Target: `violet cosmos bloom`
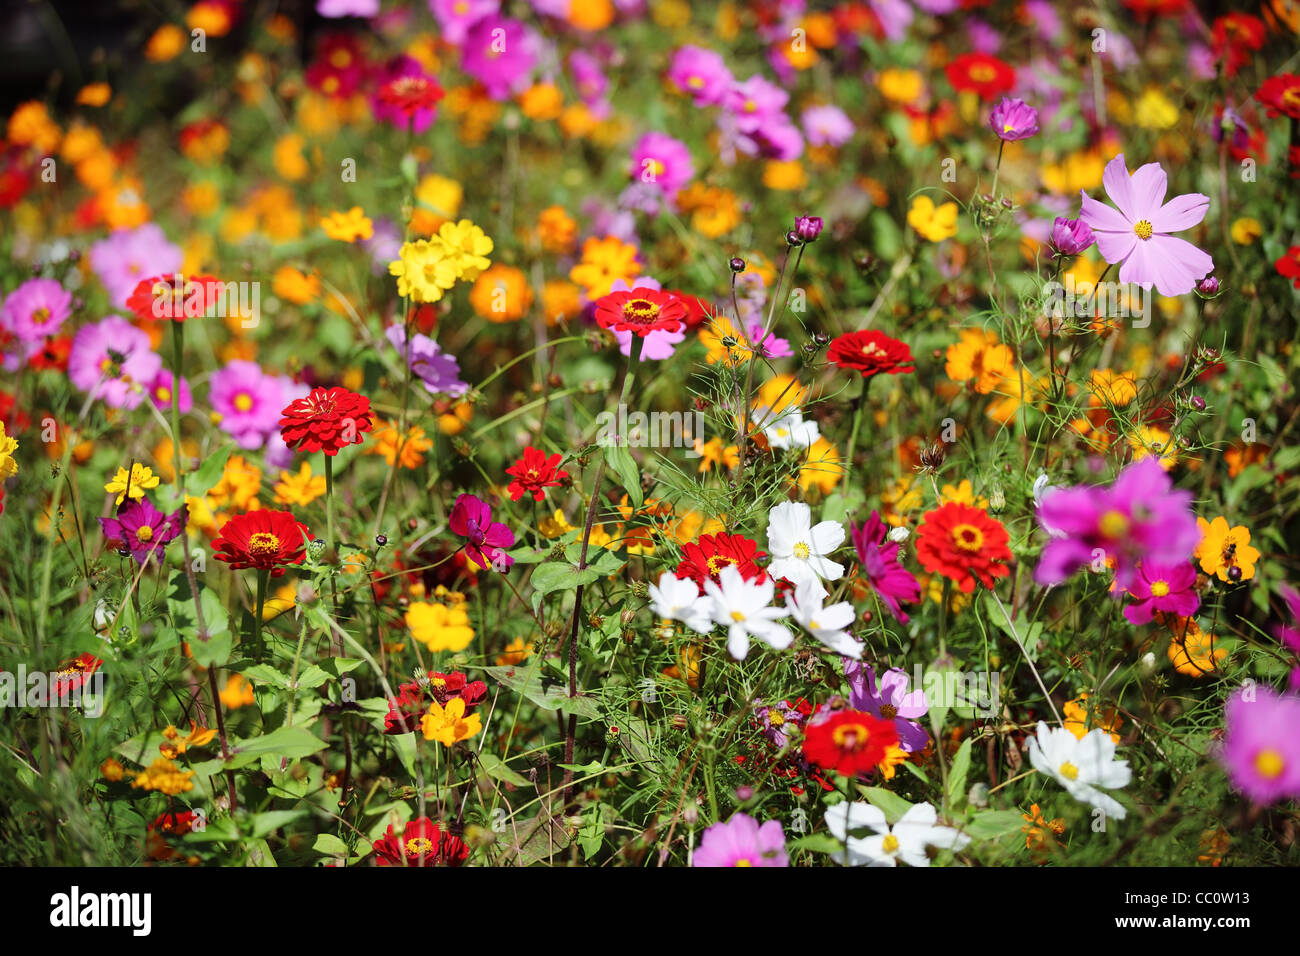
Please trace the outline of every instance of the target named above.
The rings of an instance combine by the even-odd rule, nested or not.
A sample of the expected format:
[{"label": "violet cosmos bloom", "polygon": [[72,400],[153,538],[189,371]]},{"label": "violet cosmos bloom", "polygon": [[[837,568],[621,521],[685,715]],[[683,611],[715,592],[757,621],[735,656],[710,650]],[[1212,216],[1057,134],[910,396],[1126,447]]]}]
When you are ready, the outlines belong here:
[{"label": "violet cosmos bloom", "polygon": [[151,556],[155,561],[161,561],[166,545],[181,534],[188,519],[188,507],[184,505],[170,515],[161,512],[145,498],[137,500],[127,500],[119,507],[116,518],[98,518],[105,539],[109,547],[129,550],[133,559],[142,566]]},{"label": "violet cosmos bloom", "polygon": [[736,119],[737,128],[741,133],[753,135],[765,124],[778,117],[784,121],[783,110],[789,98],[786,91],[757,74],[742,82],[733,84],[724,95],[723,104]]},{"label": "violet cosmos bloom", "polygon": [[801,241],[807,243],[816,241],[823,229],[824,225],[822,218],[805,215],[796,217],[793,231]]},{"label": "violet cosmos bloom", "polygon": [[1013,97],[1004,97],[992,109],[989,116],[989,127],[1002,141],[1017,141],[1029,138],[1037,134],[1039,130],[1037,110],[1020,99]]},{"label": "violet cosmos bloom", "polygon": [[1167,566],[1145,561],[1139,567],[1128,593],[1136,600],[1124,608],[1124,615],[1133,625],[1142,625],[1150,622],[1155,612],[1172,613],[1182,617],[1187,617],[1195,613],[1201,602],[1195,588],[1197,575],[1195,567],[1190,561]]},{"label": "violet cosmos bloom", "polygon": [[919,581],[900,564],[898,556],[901,545],[887,539],[888,530],[877,511],[873,510],[868,520],[862,526],[850,521],[850,533],[862,570],[872,588],[899,622],[906,624],[910,617],[901,609],[900,602],[916,603],[921,596]]},{"label": "violet cosmos bloom", "polygon": [[709,49],[690,45],[679,48],[674,54],[667,72],[668,79],[682,92],[691,96],[696,107],[719,105],[734,80],[721,55]]},{"label": "violet cosmos bloom", "polygon": [[[160,370],[150,383],[148,389],[149,394],[156,407],[162,410],[169,410],[176,390],[175,384],[177,380],[173,372],[166,370]],[[181,414],[188,414],[193,408],[192,393],[187,381],[182,376],[179,380],[179,400],[178,409]]]},{"label": "violet cosmos bloom", "polygon": [[484,85],[490,99],[504,101],[525,88],[537,60],[538,38],[519,20],[491,15],[479,21],[469,30],[461,50],[461,69]]},{"label": "violet cosmos bloom", "polygon": [[1189,561],[1202,536],[1191,509],[1192,493],[1173,488],[1170,477],[1153,456],[1124,467],[1111,487],[1085,486],[1051,489],[1044,494],[1037,510],[1038,523],[1053,536],[1044,548],[1034,572],[1035,581],[1044,586],[1059,584],[1076,571],[1099,560],[1112,559],[1115,563],[1115,581],[1122,590],[1132,586],[1139,562],[1173,565]]},{"label": "violet cosmos bloom", "polygon": [[183,263],[183,251],[168,241],[161,227],[153,223],[146,223],[134,229],[117,230],[91,246],[89,258],[92,267],[107,291],[111,302],[117,307],[125,308],[128,299],[141,280],[158,275],[169,275],[180,271]]},{"label": "violet cosmos bloom", "polygon": [[689,182],[694,172],[690,151],[686,144],[666,134],[658,132],[649,132],[641,137],[632,148],[630,176],[636,181],[651,184],[666,196],[673,196]]},{"label": "violet cosmos bloom", "polygon": [[1300,697],[1279,694],[1266,685],[1255,685],[1239,691],[1230,698],[1225,707],[1225,734],[1219,756],[1226,768],[1233,786],[1257,804],[1267,805],[1279,800],[1300,797],[1300,736],[1295,731],[1300,725]]},{"label": "violet cosmos bloom", "polygon": [[428,0],[429,9],[438,24],[442,39],[452,46],[459,46],[464,43],[470,29],[484,18],[498,14],[500,9],[500,0]]},{"label": "violet cosmos bloom", "polygon": [[481,568],[495,567],[509,568],[515,560],[502,549],[515,544],[515,535],[505,524],[492,521],[491,507],[476,496],[462,493],[457,499],[450,514],[449,523],[452,532],[466,539],[465,549],[469,558]]},{"label": "violet cosmos bloom", "polygon": [[1065,217],[1056,217],[1048,241],[1058,256],[1074,256],[1080,254],[1094,244],[1096,238],[1088,224],[1081,219],[1072,219]]},{"label": "violet cosmos bloom", "polygon": [[581,100],[589,107],[603,103],[609,84],[600,62],[595,56],[583,49],[577,49],[568,56],[568,65],[576,89]]},{"label": "violet cosmos bloom", "polygon": [[56,334],[71,312],[72,296],[57,280],[46,278],[34,278],[21,283],[5,300],[0,319],[0,328],[12,334],[26,345],[37,345],[46,338]]},{"label": "violet cosmos bloom", "polygon": [[1279,592],[1286,603],[1291,619],[1290,623],[1277,626],[1275,633],[1278,639],[1295,654],[1298,660],[1290,675],[1290,685],[1293,690],[1300,690],[1300,593],[1288,586],[1279,586]]},{"label": "violet cosmos bloom", "polygon": [[162,360],[152,349],[149,335],[119,316],[109,316],[97,323],[84,326],[77,331],[71,343],[68,365],[68,377],[74,386],[113,407],[132,409],[137,408],[145,396],[145,390],[162,368]]},{"label": "violet cosmos bloom", "polygon": [[401,324],[396,323],[386,328],[386,337],[410,365],[413,373],[420,379],[431,394],[441,394],[456,397],[463,395],[469,388],[468,384],[460,380],[458,363],[455,357],[442,351],[439,345],[428,337],[416,332],[411,338],[410,347],[405,347],[405,330]]},{"label": "violet cosmos bloom", "polygon": [[1082,190],[1082,217],[1096,235],[1099,252],[1109,264],[1121,263],[1118,279],[1123,283],[1136,283],[1146,290],[1154,284],[1160,295],[1170,297],[1190,293],[1198,280],[1211,272],[1214,266],[1212,257],[1188,242],[1169,234],[1192,228],[1203,220],[1208,209],[1209,197],[1198,193],[1184,194],[1165,202],[1168,178],[1159,163],[1143,165],[1130,176],[1122,152],[1106,165],[1103,176],[1106,193],[1119,209],[1093,199]]},{"label": "violet cosmos bloom", "polygon": [[922,752],[930,741],[929,734],[916,722],[928,712],[928,702],[922,689],[907,692],[909,680],[907,673],[900,668],[891,668],[883,674],[878,688],[873,668],[858,661],[845,660],[845,675],[850,685],[849,704],[852,709],[867,712],[880,719],[891,721],[897,731],[902,749],[909,752]]},{"label": "violet cosmos bloom", "polygon": [[833,104],[807,107],[801,114],[800,119],[807,141],[814,146],[823,146],[840,147],[850,140],[855,130],[853,122],[843,110]]},{"label": "violet cosmos bloom", "polygon": [[376,16],[380,13],[380,0],[317,0],[316,13],[320,16],[327,18],[340,18],[350,16],[368,18]]},{"label": "violet cosmos bloom", "polygon": [[244,360],[233,360],[212,375],[209,385],[209,400],[213,411],[220,415],[219,427],[233,438],[242,447],[248,449],[260,448],[272,432],[278,433],[281,412],[286,405],[284,383],[277,377],[265,374],[257,363]]},{"label": "violet cosmos bloom", "polygon": [[770,820],[760,825],[758,821],[743,813],[736,813],[725,823],[714,824],[705,830],[699,846],[692,855],[692,867],[789,867],[783,830],[779,821]]},{"label": "violet cosmos bloom", "polygon": [[907,29],[915,16],[913,9],[905,0],[869,0],[869,6],[889,43],[899,43],[905,38]]}]

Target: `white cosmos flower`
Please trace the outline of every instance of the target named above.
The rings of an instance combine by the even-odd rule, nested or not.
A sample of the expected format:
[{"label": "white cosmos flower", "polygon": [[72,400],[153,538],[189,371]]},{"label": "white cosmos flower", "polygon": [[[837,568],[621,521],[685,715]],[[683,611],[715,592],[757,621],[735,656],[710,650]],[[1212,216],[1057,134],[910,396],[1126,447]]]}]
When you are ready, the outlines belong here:
[{"label": "white cosmos flower", "polygon": [[772,606],[775,582],[769,574],[761,584],[745,579],[735,565],[729,564],[721,570],[718,582],[705,580],[705,592],[708,598],[708,613],[711,620],[728,628],[728,651],[734,659],[743,660],[748,653],[751,635],[779,650],[788,647],[795,637],[788,628],[777,622],[788,615],[787,609]]},{"label": "white cosmos flower", "polygon": [[[764,427],[764,432],[770,446],[775,449],[806,448],[814,444],[820,437],[819,427],[815,421],[804,422],[800,409],[792,408]],[[772,414],[769,409],[763,408],[758,411],[757,420],[761,422],[767,421]]]},{"label": "white cosmos flower", "polygon": [[861,659],[864,644],[855,640],[845,630],[855,620],[855,611],[850,603],[843,602],[823,607],[825,593],[819,582],[805,582],[798,585],[794,593],[786,595],[786,603],[794,620],[815,638],[837,654],[855,659]]},{"label": "white cosmos flower", "polygon": [[1037,771],[1054,779],[1066,789],[1075,799],[1100,809],[1117,820],[1126,817],[1124,806],[1097,788],[1117,789],[1127,786],[1132,776],[1127,760],[1116,760],[1116,745],[1107,732],[1099,728],[1091,730],[1081,740],[1065,727],[1049,728],[1045,722],[1039,721],[1036,737],[1029,740],[1028,748],[1031,763]]},{"label": "white cosmos flower", "polygon": [[770,509],[767,531],[768,544],[773,557],[767,572],[777,578],[785,577],[796,585],[817,579],[836,580],[843,576],[845,567],[825,557],[845,543],[845,530],[839,522],[825,521],[813,526],[811,522],[811,508],[804,502],[783,502]]},{"label": "white cosmos flower", "polygon": [[672,571],[666,571],[661,576],[657,585],[651,584],[648,590],[654,612],[661,618],[681,621],[698,633],[705,634],[712,630],[713,623],[708,614],[709,599],[702,596],[694,580],[689,578],[680,579]]},{"label": "white cosmos flower", "polygon": [[[937,825],[937,812],[929,802],[913,805],[891,829],[884,814],[879,808],[864,802],[838,804],[826,811],[825,820],[831,833],[846,845],[844,852],[835,858],[850,865],[895,866],[900,859],[912,866],[930,866],[927,846],[945,849],[961,850],[970,843],[970,836],[950,827]],[[868,834],[851,835],[851,831],[875,831]]]}]

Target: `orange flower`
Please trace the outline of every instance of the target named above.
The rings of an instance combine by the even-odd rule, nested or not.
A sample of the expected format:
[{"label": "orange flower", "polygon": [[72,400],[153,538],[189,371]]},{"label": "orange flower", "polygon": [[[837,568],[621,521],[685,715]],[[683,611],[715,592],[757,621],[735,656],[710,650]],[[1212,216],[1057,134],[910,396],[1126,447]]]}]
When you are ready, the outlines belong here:
[{"label": "orange flower", "polygon": [[226,686],[220,693],[219,697],[223,705],[228,709],[232,710],[255,704],[255,698],[251,682],[241,675],[233,674],[228,679]]},{"label": "orange flower", "polygon": [[495,263],[479,276],[472,287],[469,297],[470,303],[476,314],[492,323],[504,323],[517,321],[525,316],[533,303],[533,294],[525,274],[518,268],[500,263]]}]

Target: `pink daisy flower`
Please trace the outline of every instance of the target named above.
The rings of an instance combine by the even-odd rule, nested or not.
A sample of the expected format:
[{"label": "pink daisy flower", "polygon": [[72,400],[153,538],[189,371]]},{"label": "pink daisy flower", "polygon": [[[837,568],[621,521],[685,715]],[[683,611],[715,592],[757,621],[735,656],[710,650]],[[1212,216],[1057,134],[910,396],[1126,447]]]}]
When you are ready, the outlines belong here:
[{"label": "pink daisy flower", "polygon": [[1279,694],[1267,686],[1261,685],[1236,692],[1228,701],[1225,710],[1226,730],[1220,757],[1234,786],[1257,804],[1266,805],[1282,799],[1300,797],[1300,736],[1296,735],[1295,728],[1300,725],[1300,697]]},{"label": "pink daisy flower", "polygon": [[712,825],[704,831],[699,848],[693,854],[692,867],[789,867],[783,830],[779,821],[770,820],[760,825],[758,821],[743,813],[736,813],[729,821]]}]

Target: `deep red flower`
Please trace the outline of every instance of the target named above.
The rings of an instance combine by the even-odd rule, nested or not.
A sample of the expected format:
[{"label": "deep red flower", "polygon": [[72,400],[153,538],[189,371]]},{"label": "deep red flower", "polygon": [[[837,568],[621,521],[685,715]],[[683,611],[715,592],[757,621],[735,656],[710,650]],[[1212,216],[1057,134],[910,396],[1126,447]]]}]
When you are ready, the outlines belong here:
[{"label": "deep red flower", "polygon": [[1300,290],[1300,246],[1291,246],[1285,255],[1276,260],[1275,267],[1280,275],[1286,278],[1294,280],[1294,287]]},{"label": "deep red flower", "polygon": [[382,104],[396,110],[409,120],[416,112],[433,109],[444,96],[444,92],[437,82],[428,77],[419,75],[408,75],[398,77],[387,82],[378,92],[378,98]]},{"label": "deep red flower", "polygon": [[371,411],[369,399],[342,387],[313,389],[306,397],[297,399],[284,409],[279,423],[283,440],[288,447],[310,452],[323,451],[332,457],[344,446],[362,443],[362,434],[372,429]]},{"label": "deep red flower", "polygon": [[506,474],[514,476],[508,488],[512,501],[518,501],[525,493],[531,493],[536,502],[544,499],[544,489],[548,487],[560,487],[562,480],[569,477],[568,472],[557,469],[562,454],[555,453],[548,457],[542,450],[529,446],[518,460],[506,470]]},{"label": "deep red flower", "polygon": [[1178,18],[1190,5],[1190,0],[1122,0],[1124,6],[1130,10],[1139,21],[1145,21],[1153,17],[1171,18]]},{"label": "deep red flower", "polygon": [[956,502],[948,502],[926,513],[916,532],[916,557],[925,570],[951,578],[965,594],[973,591],[976,577],[987,587],[992,588],[994,578],[1009,575],[1009,569],[1006,564],[1013,556],[1008,546],[1009,536],[1004,526],[980,508]]},{"label": "deep red flower", "polygon": [[388,699],[390,709],[384,719],[384,734],[389,735],[412,733],[419,729],[422,716],[427,711],[427,702],[423,691],[418,683],[401,683],[398,690],[398,697]]},{"label": "deep red flower", "polygon": [[464,701],[467,714],[486,698],[486,684],[482,681],[469,681],[463,672],[444,673],[432,671],[428,675],[430,682],[430,692],[435,700],[444,708],[450,700],[458,698]]},{"label": "deep red flower", "polygon": [[1262,20],[1248,13],[1234,12],[1217,18],[1214,22],[1211,33],[1211,47],[1217,59],[1223,60],[1225,76],[1231,77],[1252,60],[1252,53],[1261,49],[1266,37],[1266,27]]},{"label": "deep red flower", "polygon": [[90,675],[97,671],[102,664],[102,660],[88,653],[82,653],[77,657],[62,664],[56,674],[52,691],[53,696],[59,698],[64,697],[84,686]]},{"label": "deep red flower", "polygon": [[1296,120],[1300,120],[1300,74],[1280,74],[1266,80],[1255,94],[1255,98],[1265,106],[1269,116],[1285,115]]},{"label": "deep red flower", "polygon": [[399,866],[426,867],[440,865],[458,866],[468,857],[468,847],[460,838],[441,830],[437,824],[425,816],[408,822],[399,838],[390,823],[384,836],[373,843],[377,866]]},{"label": "deep red flower", "polygon": [[151,832],[159,832],[174,836],[183,836],[193,831],[197,815],[191,810],[176,812],[165,812],[157,817],[146,829]]},{"label": "deep red flower", "polygon": [[235,515],[222,526],[213,544],[215,558],[231,565],[232,569],[254,568],[260,570],[270,570],[272,578],[283,576],[286,565],[304,563],[306,543],[315,537],[287,511],[260,509],[248,513]]},{"label": "deep red flower", "polygon": [[166,276],[159,275],[143,279],[138,283],[127,301],[127,308],[143,321],[167,320],[182,321],[186,319],[206,316],[210,308],[220,302],[224,308],[231,308],[239,303],[225,304],[225,285],[210,274],[187,278],[178,275]]},{"label": "deep red flower", "polygon": [[862,330],[842,335],[833,340],[828,351],[828,359],[839,367],[860,372],[866,380],[880,373],[895,375],[914,372],[913,358],[909,344],[892,338],[877,330]]},{"label": "deep red flower", "polygon": [[28,361],[29,367],[38,370],[49,370],[66,372],[71,348],[72,338],[68,336],[48,337],[41,349],[30,357]]},{"label": "deep red flower", "polygon": [[358,89],[365,76],[366,65],[358,37],[353,33],[336,32],[324,36],[317,47],[316,57],[305,72],[305,79],[312,88],[331,98],[342,100],[349,99]]},{"label": "deep red flower", "polygon": [[805,727],[804,756],[811,763],[824,770],[833,770],[848,777],[873,770],[884,760],[890,746],[899,744],[898,733],[892,721],[883,720],[865,712],[840,709],[821,721],[816,718]]},{"label": "deep red flower", "polygon": [[756,542],[743,536],[724,533],[702,535],[697,542],[684,545],[682,549],[683,558],[675,572],[678,578],[691,578],[702,589],[706,580],[712,579],[717,582],[722,569],[730,564],[736,566],[744,579],[762,583],[766,578],[766,573],[755,561],[767,557],[767,553],[758,549]]},{"label": "deep red flower", "polygon": [[1300,145],[1294,145],[1289,148],[1288,155],[1288,161],[1291,169],[1290,178],[1300,178]]},{"label": "deep red flower", "polygon": [[686,313],[683,319],[687,331],[695,330],[711,319],[717,314],[717,310],[713,303],[699,297],[691,295],[679,290],[664,290],[670,295],[674,296],[685,307]]},{"label": "deep red flower", "polygon": [[1016,72],[1012,66],[995,56],[981,53],[966,53],[957,57],[944,68],[952,87],[959,92],[972,91],[977,93],[981,99],[990,100],[1011,90],[1015,86]]},{"label": "deep red flower", "polygon": [[429,670],[427,685],[423,686],[417,682],[404,683],[399,686],[398,697],[389,699],[389,712],[385,717],[385,734],[392,735],[414,732],[420,729],[421,718],[427,711],[430,697],[444,707],[450,700],[458,698],[464,701],[467,715],[486,698],[486,684],[482,681],[470,682],[463,672],[443,673]]},{"label": "deep red flower", "polygon": [[595,318],[601,326],[612,331],[630,331],[642,337],[654,331],[680,331],[687,316],[686,306],[672,293],[641,287],[629,291],[612,292],[596,301]]}]

